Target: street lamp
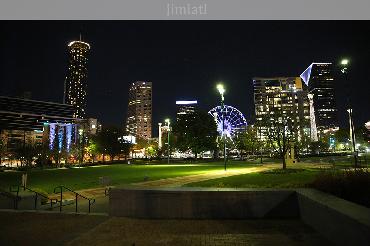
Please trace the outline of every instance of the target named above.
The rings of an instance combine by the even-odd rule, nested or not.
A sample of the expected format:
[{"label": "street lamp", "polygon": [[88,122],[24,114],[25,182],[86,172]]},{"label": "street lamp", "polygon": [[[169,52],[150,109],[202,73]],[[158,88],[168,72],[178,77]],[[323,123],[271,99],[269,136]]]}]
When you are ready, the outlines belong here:
[{"label": "street lamp", "polygon": [[81,128],[77,131],[79,132],[80,140],[80,155],[81,155],[79,159],[80,159],[79,161],[79,165],[81,165],[83,161],[84,149],[84,130],[85,129]]},{"label": "street lamp", "polygon": [[[348,108],[347,112],[349,113],[350,135],[351,138],[354,158],[355,166],[356,168],[358,163],[357,156],[356,146],[355,139],[354,125],[353,118],[353,111],[350,99],[350,95],[347,96],[349,110]],[[347,59],[342,59],[341,63],[341,71],[345,78],[345,81],[348,87],[349,80],[348,82],[348,70],[349,60]],[[350,93],[348,92],[347,92],[348,94]]]},{"label": "street lamp", "polygon": [[225,124],[224,107],[224,97],[225,89],[223,85],[224,84],[219,83],[217,86],[217,89],[221,96],[221,103],[222,121],[222,134],[224,154],[224,169],[226,172],[226,146],[225,129]]},{"label": "street lamp", "polygon": [[159,133],[158,144],[158,148],[161,149],[162,147],[162,123],[158,123],[159,129]]},{"label": "street lamp", "polygon": [[169,165],[170,159],[170,120],[168,117],[166,120],[165,118],[165,122],[167,127],[167,161]]}]

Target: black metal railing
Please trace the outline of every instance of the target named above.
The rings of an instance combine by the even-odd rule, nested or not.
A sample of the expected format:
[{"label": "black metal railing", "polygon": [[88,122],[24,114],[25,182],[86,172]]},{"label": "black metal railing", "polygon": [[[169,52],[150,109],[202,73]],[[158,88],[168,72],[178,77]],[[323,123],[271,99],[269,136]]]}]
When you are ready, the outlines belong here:
[{"label": "black metal railing", "polygon": [[13,200],[13,208],[16,209],[17,209],[18,204],[18,200],[21,198],[19,196],[15,195],[9,191],[5,190],[4,190],[0,188],[0,191],[1,195],[8,197],[8,198]]},{"label": "black metal railing", "polygon": [[[88,201],[88,211],[90,214],[91,210],[91,205],[95,203],[95,199],[93,198],[88,198],[82,195],[67,187],[63,186],[59,186],[54,188],[54,193],[56,194],[60,193],[60,202],[59,200],[60,207],[59,205],[60,211],[62,211],[63,195],[63,190],[66,190],[70,192],[74,193],[75,197],[75,211],[77,214],[78,210],[78,197],[80,197]],[[59,192],[56,191],[59,189]]]},{"label": "black metal railing", "polygon": [[49,198],[48,196],[36,191],[24,186],[20,185],[14,185],[9,187],[9,191],[12,193],[16,193],[15,209],[18,209],[18,202],[20,199],[19,193],[21,188],[24,190],[22,191],[27,191],[31,192],[35,194],[34,209],[37,210],[38,208],[37,203],[39,198],[42,197],[48,201],[46,204],[50,203],[51,210],[53,208],[53,204],[55,204],[58,202],[57,199]]}]

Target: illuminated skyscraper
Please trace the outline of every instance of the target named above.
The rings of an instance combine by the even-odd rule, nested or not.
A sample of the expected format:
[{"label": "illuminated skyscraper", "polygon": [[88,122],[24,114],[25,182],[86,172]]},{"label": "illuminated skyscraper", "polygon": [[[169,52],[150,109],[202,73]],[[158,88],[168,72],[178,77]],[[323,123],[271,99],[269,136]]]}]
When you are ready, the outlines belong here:
[{"label": "illuminated skyscraper", "polygon": [[318,132],[319,133],[324,132],[331,129],[334,130],[338,128],[337,115],[337,110],[335,100],[334,81],[333,70],[332,72],[333,66],[331,63],[312,63],[300,76],[305,83],[308,87],[309,92],[312,96],[313,109]]},{"label": "illuminated skyscraper", "polygon": [[267,129],[271,126],[267,123],[272,119],[279,117],[278,121],[282,117],[291,119],[293,123],[296,139],[299,139],[304,136],[308,136],[310,132],[310,120],[309,102],[306,89],[299,77],[276,77],[274,78],[253,78],[256,125],[258,128],[259,133],[262,139],[267,138]]},{"label": "illuminated skyscraper", "polygon": [[68,68],[67,75],[65,80],[64,97],[64,103],[69,104],[74,106],[75,110],[73,117],[78,118],[84,119],[86,117],[87,95],[87,83],[88,67],[87,69],[88,61],[88,55],[90,48],[89,44],[80,40],[81,41],[73,41],[68,44]]},{"label": "illuminated skyscraper", "polygon": [[182,115],[189,114],[195,112],[197,104],[197,101],[193,101],[195,100],[191,101],[176,101],[177,109],[177,118],[178,118]]},{"label": "illuminated skyscraper", "polygon": [[130,86],[129,93],[129,98],[127,115],[126,124],[126,134],[140,138],[147,139],[152,137],[152,82],[136,81]]}]

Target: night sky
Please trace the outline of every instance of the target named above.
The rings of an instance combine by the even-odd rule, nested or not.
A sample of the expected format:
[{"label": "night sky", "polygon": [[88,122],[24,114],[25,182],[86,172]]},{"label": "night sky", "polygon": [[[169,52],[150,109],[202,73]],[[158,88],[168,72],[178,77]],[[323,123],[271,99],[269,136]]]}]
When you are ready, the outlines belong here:
[{"label": "night sky", "polygon": [[350,77],[350,89],[341,78],[335,81],[340,126],[347,126],[347,114],[345,110],[346,97],[348,90],[352,93],[355,122],[357,126],[370,120],[370,22],[331,21],[327,22],[313,21],[187,21],[66,21],[0,21],[1,34],[0,45],[0,95],[15,96],[25,91],[32,91],[32,99],[62,102],[64,81],[67,69],[67,42],[78,39],[81,31],[84,39],[92,45],[89,60],[88,91],[88,116],[97,118],[105,125],[122,125],[126,115],[128,96],[128,88],[131,82],[140,80],[153,82],[153,126],[166,117],[175,118],[175,100],[196,99],[201,108],[208,110],[219,102],[219,96],[215,88],[216,82],[222,80],[226,87],[225,103],[236,107],[244,113],[248,121],[252,119],[253,111],[252,77],[287,76],[298,76],[313,62],[332,62],[338,65],[341,58],[347,57],[351,60]]}]

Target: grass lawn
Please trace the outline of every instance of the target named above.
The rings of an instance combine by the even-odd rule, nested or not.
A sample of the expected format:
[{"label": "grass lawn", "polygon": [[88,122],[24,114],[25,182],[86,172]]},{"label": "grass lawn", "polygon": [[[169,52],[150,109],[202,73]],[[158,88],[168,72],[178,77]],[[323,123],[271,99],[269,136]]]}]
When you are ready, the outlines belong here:
[{"label": "grass lawn", "polygon": [[[33,188],[38,188],[51,194],[56,186],[63,185],[75,190],[100,187],[99,177],[106,176],[112,180],[112,185],[117,186],[144,181],[144,177],[148,176],[150,180],[155,180],[167,178],[199,174],[209,171],[223,170],[223,162],[204,162],[193,164],[173,164],[167,165],[163,164],[145,165],[146,164],[136,165],[118,164],[79,168],[59,169],[49,169],[45,170],[35,169],[28,171],[28,187]],[[302,187],[314,179],[319,170],[310,168],[299,172],[294,172],[281,174],[263,173],[253,173],[193,183],[186,186],[214,187]],[[20,184],[22,172],[0,172],[0,188],[8,190],[9,186]],[[228,169],[239,168],[246,168],[259,166],[259,159],[252,161],[228,161]],[[337,168],[351,167],[349,156],[342,157],[335,157],[335,163]],[[330,157],[312,157],[300,160],[306,163],[328,163]],[[264,164],[279,163],[282,161],[272,158],[264,158]]]},{"label": "grass lawn", "polygon": [[[99,187],[99,177],[106,176],[112,180],[112,185],[122,185],[131,183],[144,181],[144,177],[148,176],[150,180],[154,180],[182,176],[198,174],[213,170],[223,170],[223,162],[214,162],[212,163],[198,163],[195,165],[178,164],[166,165],[135,165],[119,164],[79,168],[60,169],[34,170],[28,171],[28,187],[41,189],[49,193],[53,192],[54,188],[60,185],[64,185],[72,189],[76,190]],[[12,185],[20,184],[22,172],[0,172],[0,188],[7,189]],[[238,168],[248,168],[256,165],[244,162],[228,162],[229,169]]]},{"label": "grass lawn", "polygon": [[[214,187],[237,188],[293,188],[304,187],[309,183],[311,183],[322,170],[315,168],[306,168],[299,170],[291,170],[284,173],[277,170],[273,172],[269,171],[265,172],[252,173],[228,177],[187,184],[188,187]],[[335,169],[345,169],[353,167],[353,156],[349,155],[344,156],[334,156],[301,158],[301,162],[308,165],[313,164],[334,164]],[[370,166],[370,156],[360,156],[360,164],[364,166]],[[264,158],[263,162],[266,164],[275,163],[281,163],[281,160],[270,158]],[[295,168],[293,164],[287,168]],[[258,159],[252,163],[259,163]]]},{"label": "grass lawn", "polygon": [[292,188],[305,187],[307,183],[312,182],[315,178],[319,171],[318,169],[288,169],[287,172],[283,173],[279,169],[263,172],[246,174],[216,179],[193,183],[192,183],[185,186],[192,187],[209,187],[242,188]]},{"label": "grass lawn", "polygon": [[[336,168],[346,168],[353,167],[354,163],[354,159],[353,155],[349,154],[342,156],[335,156],[315,157],[307,157],[301,158],[301,161],[307,163],[329,163],[334,164]],[[369,166],[370,164],[370,155],[366,154],[360,153],[359,158],[358,160],[360,165],[365,166]]]}]

